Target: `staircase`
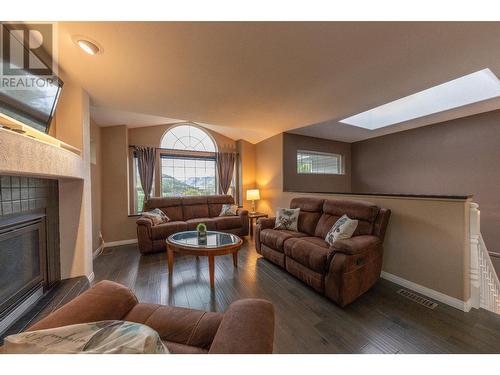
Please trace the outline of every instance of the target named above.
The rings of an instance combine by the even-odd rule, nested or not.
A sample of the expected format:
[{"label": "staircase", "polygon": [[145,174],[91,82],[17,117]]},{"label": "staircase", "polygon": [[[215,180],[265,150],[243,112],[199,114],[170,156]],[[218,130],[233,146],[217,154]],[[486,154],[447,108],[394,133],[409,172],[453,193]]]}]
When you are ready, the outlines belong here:
[{"label": "staircase", "polygon": [[471,290],[471,307],[478,308],[482,308],[500,315],[500,282],[481,234],[480,229],[480,212],[477,203],[470,203],[470,246],[471,251],[470,266]]}]

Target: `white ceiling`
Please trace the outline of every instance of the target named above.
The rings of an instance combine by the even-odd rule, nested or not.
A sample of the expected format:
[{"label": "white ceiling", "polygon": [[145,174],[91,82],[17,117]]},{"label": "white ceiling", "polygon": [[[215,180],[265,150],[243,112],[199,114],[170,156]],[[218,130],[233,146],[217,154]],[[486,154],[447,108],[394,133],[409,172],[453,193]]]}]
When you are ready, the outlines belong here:
[{"label": "white ceiling", "polygon": [[[499,108],[500,103],[494,100],[374,131],[367,130],[341,124],[338,120],[436,85],[485,68],[500,76],[500,23],[450,22],[422,23],[408,22],[64,22],[60,24],[59,60],[62,69],[80,82],[91,95],[93,119],[101,126],[123,124],[136,127],[161,124],[187,120],[205,124],[229,137],[256,142],[283,131],[351,142],[418,126]],[[71,40],[71,35],[85,35],[104,46],[104,53],[96,56],[85,55]]]}]

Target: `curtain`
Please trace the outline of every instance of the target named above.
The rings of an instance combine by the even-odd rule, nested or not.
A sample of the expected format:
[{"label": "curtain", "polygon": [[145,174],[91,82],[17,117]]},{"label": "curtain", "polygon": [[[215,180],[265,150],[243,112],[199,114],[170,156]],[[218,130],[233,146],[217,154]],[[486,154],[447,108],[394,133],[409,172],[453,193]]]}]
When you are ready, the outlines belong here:
[{"label": "curtain", "polygon": [[134,148],[138,161],[138,167],[141,185],[144,192],[145,198],[145,202],[150,198],[153,185],[154,172],[155,168],[156,154],[156,149],[153,147],[147,147],[137,146]]},{"label": "curtain", "polygon": [[236,159],[236,153],[217,153],[217,167],[219,184],[220,190],[223,194],[227,194],[231,184],[233,176],[235,163]]}]

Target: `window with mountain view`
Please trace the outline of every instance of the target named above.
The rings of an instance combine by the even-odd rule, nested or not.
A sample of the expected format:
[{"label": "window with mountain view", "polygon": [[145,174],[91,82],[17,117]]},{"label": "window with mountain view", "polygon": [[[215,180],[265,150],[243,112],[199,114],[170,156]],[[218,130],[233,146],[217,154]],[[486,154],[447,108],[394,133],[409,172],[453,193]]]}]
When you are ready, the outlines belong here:
[{"label": "window with mountain view", "polygon": [[197,195],[205,195],[216,194],[216,146],[210,135],[195,126],[187,125],[181,125],[173,128],[166,132],[161,141],[161,148],[167,150],[179,150],[179,152],[161,152],[161,196],[168,196]]}]

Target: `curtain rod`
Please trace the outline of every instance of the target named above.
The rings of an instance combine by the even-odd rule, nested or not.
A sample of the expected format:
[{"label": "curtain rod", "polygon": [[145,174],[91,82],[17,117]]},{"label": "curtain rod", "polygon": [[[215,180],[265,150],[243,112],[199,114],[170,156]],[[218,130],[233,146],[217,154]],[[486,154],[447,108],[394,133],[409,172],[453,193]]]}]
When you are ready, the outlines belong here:
[{"label": "curtain rod", "polygon": [[[158,147],[154,147],[156,151],[157,150],[170,151],[170,152],[174,151],[187,152],[199,152],[210,153],[214,153],[216,154],[218,152],[204,151],[185,150],[183,150],[171,149]],[[132,145],[128,145],[129,148],[144,147],[152,147],[150,146],[142,146]],[[236,154],[240,154],[239,153],[235,151],[234,153]]]}]

